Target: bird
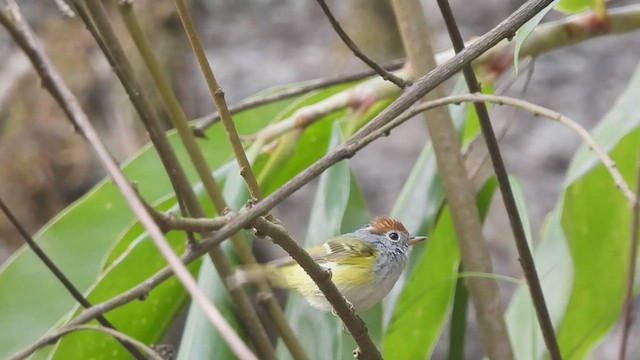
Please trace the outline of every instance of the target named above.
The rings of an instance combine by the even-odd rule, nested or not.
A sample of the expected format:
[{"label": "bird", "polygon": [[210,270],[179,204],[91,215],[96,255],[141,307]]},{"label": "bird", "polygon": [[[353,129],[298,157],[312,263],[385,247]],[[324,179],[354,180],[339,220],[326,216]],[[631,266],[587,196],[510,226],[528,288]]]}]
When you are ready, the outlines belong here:
[{"label": "bird", "polygon": [[[406,267],[412,247],[416,244],[426,240],[426,236],[411,236],[403,224],[398,220],[388,216],[377,216],[368,223],[355,231],[329,239],[322,244],[306,249],[310,256],[322,267],[331,271],[331,279],[356,313],[370,309],[382,300],[390,291]],[[228,283],[231,288],[266,279],[273,286],[297,291],[307,300],[310,305],[322,311],[332,311],[332,307],[307,273],[290,256],[266,263],[241,268],[228,278]]]}]

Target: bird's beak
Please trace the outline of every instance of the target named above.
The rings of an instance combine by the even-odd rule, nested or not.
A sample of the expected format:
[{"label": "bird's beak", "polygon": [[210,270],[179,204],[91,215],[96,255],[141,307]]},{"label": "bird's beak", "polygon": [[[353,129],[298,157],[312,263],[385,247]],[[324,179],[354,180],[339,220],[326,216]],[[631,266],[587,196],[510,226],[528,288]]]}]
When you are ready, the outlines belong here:
[{"label": "bird's beak", "polygon": [[424,236],[411,236],[408,241],[409,246],[410,245],[414,245],[419,243],[423,241],[428,239],[428,237]]}]

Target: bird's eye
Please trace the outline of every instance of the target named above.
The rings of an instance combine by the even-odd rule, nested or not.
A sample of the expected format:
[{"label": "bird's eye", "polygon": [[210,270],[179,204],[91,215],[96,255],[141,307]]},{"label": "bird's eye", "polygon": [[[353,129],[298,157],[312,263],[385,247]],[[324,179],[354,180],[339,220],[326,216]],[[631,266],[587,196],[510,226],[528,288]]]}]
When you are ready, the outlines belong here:
[{"label": "bird's eye", "polygon": [[388,237],[388,238],[394,241],[397,241],[399,238],[399,234],[396,232],[391,232],[387,235]]}]

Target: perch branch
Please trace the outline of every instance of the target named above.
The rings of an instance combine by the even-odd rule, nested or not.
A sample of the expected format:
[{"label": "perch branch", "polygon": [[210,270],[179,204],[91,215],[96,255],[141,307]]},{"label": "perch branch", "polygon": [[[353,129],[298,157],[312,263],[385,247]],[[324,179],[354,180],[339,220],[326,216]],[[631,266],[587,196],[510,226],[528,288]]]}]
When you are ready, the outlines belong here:
[{"label": "perch branch", "polygon": [[[251,195],[257,202],[263,197],[239,138],[234,124],[224,98],[224,93],[218,83],[208,61],[187,7],[183,0],[174,0],[181,21],[217,108],[240,169],[240,173],[245,181]],[[227,204],[219,188],[207,166],[205,159],[195,141],[194,135],[190,130],[186,116],[180,111],[177,121],[183,130],[181,136],[185,144],[191,144],[194,154],[189,153],[193,162],[218,213],[222,214],[227,208]],[[262,281],[257,284],[260,291],[266,295],[266,308],[284,342],[294,359],[307,360],[306,353],[289,324],[284,313],[270,287],[266,282]],[[231,236],[234,249],[244,264],[252,264],[257,262],[248,245],[240,233],[236,233]],[[176,107],[180,108],[175,96],[171,96]],[[146,42],[149,48],[149,52],[152,53],[150,45]],[[171,91],[166,91],[172,95]]]}]

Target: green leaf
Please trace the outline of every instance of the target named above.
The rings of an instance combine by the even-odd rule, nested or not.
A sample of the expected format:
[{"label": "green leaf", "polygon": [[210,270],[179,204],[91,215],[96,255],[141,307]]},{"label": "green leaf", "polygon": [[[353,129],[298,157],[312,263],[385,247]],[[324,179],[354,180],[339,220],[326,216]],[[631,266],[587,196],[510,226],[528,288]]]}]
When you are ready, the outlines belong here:
[{"label": "green leaf", "polygon": [[571,14],[585,11],[591,8],[593,8],[598,0],[560,0],[556,6],[557,9],[566,13],[570,13]]},{"label": "green leaf", "polygon": [[[582,358],[587,353],[615,322],[622,301],[624,270],[626,263],[626,249],[629,236],[629,206],[609,175],[592,152],[583,144],[572,160],[565,183],[565,191],[546,223],[540,244],[535,252],[536,266],[552,321],[557,330],[557,334],[563,357]],[[632,77],[628,88],[609,112],[592,132],[595,141],[607,151],[613,149],[611,155],[628,183],[634,176],[634,166],[638,145],[638,127],[640,120],[637,116],[636,105],[640,100],[640,67]],[[512,344],[517,358],[542,358],[545,348],[527,288],[523,286],[516,292],[507,312],[507,319],[511,339],[519,339]]]},{"label": "green leaf", "polygon": [[554,0],[554,1],[524,24],[516,31],[514,53],[513,57],[514,61],[514,68],[516,73],[518,73],[519,59],[519,55],[522,45],[538,25],[545,15],[552,9],[553,9],[560,0]]},{"label": "green leaf", "polygon": [[[445,207],[434,231],[426,245],[422,250],[423,254],[411,275],[399,298],[385,337],[384,353],[386,357],[402,359],[413,359],[428,358],[441,332],[451,305],[455,288],[460,257],[456,240],[456,234],[448,208]],[[478,209],[483,218],[497,185],[495,178],[491,178],[483,188],[477,198]]]},{"label": "green leaf", "polygon": [[[561,222],[574,263],[574,279],[573,290],[558,336],[562,352],[568,358],[583,358],[592,347],[609,329],[616,321],[623,302],[630,224],[630,208],[627,201],[613,184],[609,174],[603,166],[599,166],[566,189]],[[611,153],[624,177],[628,182],[634,178],[634,166],[637,162],[639,131],[636,130],[625,136]]]},{"label": "green leaf", "polygon": [[[318,159],[324,154],[329,142],[331,122],[346,114],[346,110],[341,110],[329,114],[319,119],[300,135],[294,131],[285,135],[273,154],[267,154],[257,159],[254,169],[256,173],[261,187],[265,193],[270,193]],[[278,118],[285,119],[293,114],[300,108],[317,103],[347,88],[347,84],[333,87],[310,93],[302,97],[281,114]]]},{"label": "green leaf", "polygon": [[[321,175],[312,208],[306,236],[303,244],[307,247],[321,243],[339,234],[350,196],[351,173],[348,161],[343,161],[334,165]],[[324,313],[312,308],[299,294],[292,292],[286,308],[286,314],[290,324],[305,348],[310,359],[340,358],[342,351],[342,327],[338,318],[329,313]],[[332,128],[329,150],[336,147],[344,141],[343,140],[339,125],[336,121]],[[279,342],[277,352],[279,359],[289,359],[290,355],[283,344]]]},{"label": "green leaf", "polygon": [[[110,181],[103,181],[90,192],[70,206],[39,231],[35,238],[43,249],[81,291],[86,291],[96,282],[107,254],[132,222],[133,216],[119,193]],[[74,309],[75,301],[34,255],[28,248],[22,248],[3,264],[0,270],[0,327],[0,359],[19,350],[43,335],[68,313]],[[137,182],[143,196],[152,204],[165,197],[172,191],[167,177],[154,149],[148,146],[124,166],[123,170],[128,179]],[[241,134],[255,132],[292,100],[285,100],[243,112],[234,116]],[[216,168],[229,158],[230,148],[221,126],[214,126],[206,132],[209,141],[200,142],[210,167]],[[185,152],[176,135],[171,132],[170,140],[183,164],[188,163]],[[155,266],[161,258],[156,249],[148,248],[153,257],[150,262]],[[189,165],[187,172],[191,181],[196,181],[197,176]],[[124,319],[128,322],[140,321],[136,319]],[[151,334],[158,331],[150,328]]]},{"label": "green leaf", "polygon": [[[229,348],[227,344],[203,313],[200,307],[194,304],[190,305],[188,314],[177,355],[177,360],[220,359],[230,359],[234,358],[234,354]],[[204,258],[198,278],[199,288],[204,292],[207,297],[213,301],[216,307],[221,313],[229,324],[241,335],[242,333],[240,325],[235,314],[233,305],[215,268],[209,258]]]}]

